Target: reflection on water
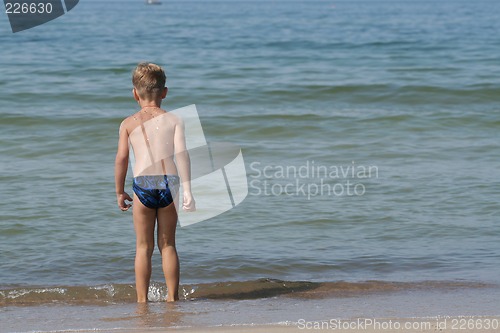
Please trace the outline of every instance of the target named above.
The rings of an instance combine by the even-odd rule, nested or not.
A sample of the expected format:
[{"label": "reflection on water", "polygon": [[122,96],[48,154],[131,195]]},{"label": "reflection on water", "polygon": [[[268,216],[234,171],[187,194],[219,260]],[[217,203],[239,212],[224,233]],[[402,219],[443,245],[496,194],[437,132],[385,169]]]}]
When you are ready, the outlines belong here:
[{"label": "reflection on water", "polygon": [[182,318],[187,314],[181,311],[177,304],[173,303],[168,303],[137,303],[134,311],[125,316],[107,317],[101,319],[106,322],[123,322],[123,326],[130,327],[134,327],[138,329],[146,329],[160,327],[172,327],[181,326]]}]

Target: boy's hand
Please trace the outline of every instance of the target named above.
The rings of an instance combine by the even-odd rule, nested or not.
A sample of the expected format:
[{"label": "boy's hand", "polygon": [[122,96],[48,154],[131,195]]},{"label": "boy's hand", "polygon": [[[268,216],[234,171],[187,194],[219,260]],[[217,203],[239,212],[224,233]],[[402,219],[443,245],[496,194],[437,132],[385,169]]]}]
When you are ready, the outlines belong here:
[{"label": "boy's hand", "polygon": [[187,212],[192,212],[196,211],[195,202],[191,192],[189,192],[185,191],[183,194],[183,210]]},{"label": "boy's hand", "polygon": [[132,204],[124,202],[127,201],[132,202],[133,200],[126,192],[122,192],[124,193],[117,194],[117,201],[119,208],[123,211],[127,211],[132,205]]}]

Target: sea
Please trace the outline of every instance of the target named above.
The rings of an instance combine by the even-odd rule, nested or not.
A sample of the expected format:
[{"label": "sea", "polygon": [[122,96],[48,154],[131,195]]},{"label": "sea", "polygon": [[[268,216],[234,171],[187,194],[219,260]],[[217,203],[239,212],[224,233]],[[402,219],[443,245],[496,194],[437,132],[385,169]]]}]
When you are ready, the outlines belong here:
[{"label": "sea", "polygon": [[[0,14],[0,332],[29,332],[136,329],[297,323],[301,319],[500,314],[500,42],[500,1],[337,1],[163,1],[161,5],[145,5],[144,1],[85,0],[63,16],[32,29],[12,34],[6,13]],[[135,239],[131,214],[117,208],[114,184],[114,164],[120,121],[140,109],[132,95],[131,73],[138,62],[155,62],[166,68],[168,94],[162,105],[168,112],[195,103],[207,142],[229,142],[242,150],[249,193],[243,201],[221,215],[177,229],[177,245],[181,266],[181,302],[165,305],[166,292],[158,249],[153,256],[153,271],[149,305],[135,304],[134,275]],[[125,189],[132,194],[130,171]]]}]

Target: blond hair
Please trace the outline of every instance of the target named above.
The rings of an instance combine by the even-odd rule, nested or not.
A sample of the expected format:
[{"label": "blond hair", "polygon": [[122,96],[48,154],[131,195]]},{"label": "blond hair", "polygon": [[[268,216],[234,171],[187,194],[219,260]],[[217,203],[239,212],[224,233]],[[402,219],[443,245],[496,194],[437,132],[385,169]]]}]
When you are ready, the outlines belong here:
[{"label": "blond hair", "polygon": [[138,64],[133,73],[132,82],[138,94],[142,99],[151,100],[155,99],[160,97],[165,87],[166,77],[164,70],[158,65],[151,63],[144,62]]}]

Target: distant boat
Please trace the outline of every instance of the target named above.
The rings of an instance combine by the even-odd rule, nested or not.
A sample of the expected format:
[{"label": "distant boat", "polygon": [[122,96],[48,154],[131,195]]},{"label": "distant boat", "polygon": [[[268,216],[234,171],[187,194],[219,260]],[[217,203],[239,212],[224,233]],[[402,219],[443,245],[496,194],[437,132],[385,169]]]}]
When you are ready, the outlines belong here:
[{"label": "distant boat", "polygon": [[161,1],[159,0],[145,0],[145,3],[149,5],[157,5],[161,4]]}]

